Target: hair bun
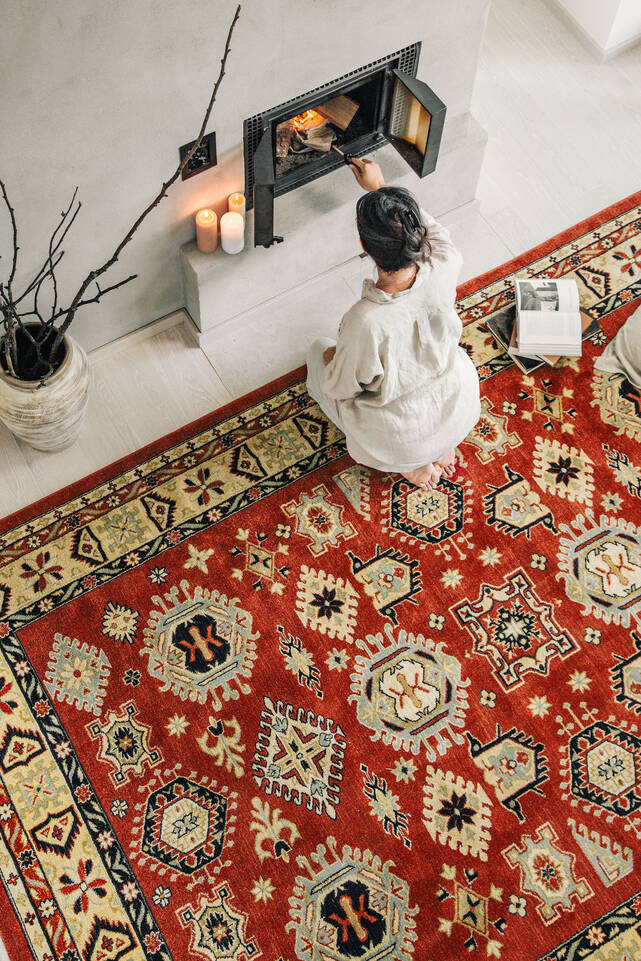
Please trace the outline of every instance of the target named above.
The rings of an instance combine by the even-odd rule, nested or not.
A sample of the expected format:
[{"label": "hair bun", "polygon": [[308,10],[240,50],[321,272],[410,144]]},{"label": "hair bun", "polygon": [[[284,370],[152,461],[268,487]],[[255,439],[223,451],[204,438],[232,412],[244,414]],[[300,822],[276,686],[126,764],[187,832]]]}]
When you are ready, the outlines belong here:
[{"label": "hair bun", "polygon": [[384,272],[394,272],[426,259],[431,252],[426,227],[422,224],[420,210],[417,202],[410,192],[403,188],[393,187],[384,187],[361,196],[357,203],[357,222],[360,238],[364,249]]}]

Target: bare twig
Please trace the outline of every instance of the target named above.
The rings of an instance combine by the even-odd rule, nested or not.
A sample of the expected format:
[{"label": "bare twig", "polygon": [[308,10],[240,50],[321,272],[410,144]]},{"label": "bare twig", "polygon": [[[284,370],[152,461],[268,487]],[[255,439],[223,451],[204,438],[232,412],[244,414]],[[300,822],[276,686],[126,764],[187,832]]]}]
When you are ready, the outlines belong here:
[{"label": "bare twig", "polygon": [[90,272],[86,277],[71,303],[64,322],[58,329],[58,333],[53,346],[53,356],[56,351],[77,310],[81,304],[83,296],[88,286],[112,266],[117,260],[124,247],[129,243],[136,231],[148,215],[161,201],[166,195],[168,189],[178,178],[201,144],[205,131],[220,85],[225,74],[225,68],[230,51],[233,32],[240,15],[241,6],[238,4],[232,22],[229,28],[219,73],[212,92],[201,126],[198,136],[191,148],[168,180],[164,182],[159,192],[137,219],[109,259],[99,268]]},{"label": "bare twig", "polygon": [[[97,293],[92,297],[86,298],[79,303],[77,305],[76,309],[91,303],[97,303],[102,296],[124,285],[137,278],[138,274],[134,274],[110,286],[102,289],[96,280]],[[52,321],[66,313],[66,309],[61,309],[52,317]]]},{"label": "bare twig", "polygon": [[[79,308],[99,301],[103,296],[135,279],[136,273],[103,289],[97,280],[117,262],[122,251],[146,218],[167,194],[168,190],[179,177],[201,145],[223,77],[231,47],[231,39],[241,11],[239,3],[229,28],[218,75],[213,87],[197,138],[172,174],[162,185],[158,193],[137,218],[110,257],[100,267],[88,273],[67,308],[58,308],[58,287],[55,270],[65,253],[60,248],[77,217],[82,205],[77,199],[78,188],[76,187],[68,207],[60,213],[60,218],[50,237],[47,258],[19,296],[13,297],[12,284],[15,277],[19,249],[15,216],[4,184],[0,179],[0,188],[11,219],[13,242],[13,256],[9,280],[0,284],[0,322],[5,331],[0,336],[0,348],[7,371],[17,377],[37,378],[42,385],[54,370],[55,360],[65,334]],[[52,286],[52,300],[46,322],[39,301],[44,285],[49,279]],[[17,334],[18,330],[28,346],[27,355],[32,354],[35,359],[33,364],[19,365]],[[18,306],[31,294],[33,298],[32,309],[18,310]],[[96,286],[95,294],[84,296],[93,282]],[[25,318],[36,317],[38,322],[25,323]],[[56,328],[55,322],[62,319],[62,323]]]},{"label": "bare twig", "polygon": [[17,264],[17,257],[19,248],[17,242],[17,228],[14,210],[10,203],[4,182],[0,179],[0,187],[2,191],[3,197],[9,212],[12,226],[12,240],[13,246],[12,265],[10,275],[6,285],[9,299],[11,301],[11,287],[15,275]]},{"label": "bare twig", "polygon": [[76,186],[72,200],[67,210],[61,213],[61,220],[54,230],[50,243],[48,256],[44,263],[30,283],[20,296],[15,301],[16,304],[20,303],[35,287],[42,277],[46,277],[57,265],[64,254],[63,250],[54,262],[53,257],[57,252],[74,222],[82,206],[80,201],[61,235],[54,244],[54,239],[57,232],[63,225],[70,211],[78,189]]}]

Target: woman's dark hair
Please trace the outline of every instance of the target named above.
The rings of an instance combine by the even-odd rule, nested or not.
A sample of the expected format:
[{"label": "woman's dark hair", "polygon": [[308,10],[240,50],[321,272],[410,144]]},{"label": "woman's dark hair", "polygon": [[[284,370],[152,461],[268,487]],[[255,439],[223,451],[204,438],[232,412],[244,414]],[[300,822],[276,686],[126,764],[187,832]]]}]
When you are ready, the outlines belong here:
[{"label": "woman's dark hair", "polygon": [[365,251],[384,272],[392,272],[406,268],[415,263],[425,261],[431,252],[426,227],[422,224],[420,209],[416,200],[408,190],[398,187],[383,187],[362,195],[357,202],[357,224],[361,242]]}]

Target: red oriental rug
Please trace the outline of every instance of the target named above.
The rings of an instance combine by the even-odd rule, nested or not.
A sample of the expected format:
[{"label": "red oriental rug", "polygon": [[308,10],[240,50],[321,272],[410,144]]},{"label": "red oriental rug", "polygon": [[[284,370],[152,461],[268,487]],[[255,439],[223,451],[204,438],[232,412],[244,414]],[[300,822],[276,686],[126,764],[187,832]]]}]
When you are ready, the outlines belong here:
[{"label": "red oriental rug", "polygon": [[[0,562],[0,931],[13,961],[231,961],[447,960],[468,955],[516,961],[630,961],[641,957],[640,845],[641,829],[641,632],[641,393],[621,377],[593,371],[593,360],[641,298],[641,197],[640,193],[461,289],[458,307],[465,326],[464,341],[482,377],[483,417],[461,447],[460,475],[429,494],[353,464],[344,452],[343,438],[308,399],[301,370],[2,522]],[[484,322],[511,302],[513,275],[544,277],[575,276],[583,305],[600,324],[581,357],[523,376],[491,339]]]}]

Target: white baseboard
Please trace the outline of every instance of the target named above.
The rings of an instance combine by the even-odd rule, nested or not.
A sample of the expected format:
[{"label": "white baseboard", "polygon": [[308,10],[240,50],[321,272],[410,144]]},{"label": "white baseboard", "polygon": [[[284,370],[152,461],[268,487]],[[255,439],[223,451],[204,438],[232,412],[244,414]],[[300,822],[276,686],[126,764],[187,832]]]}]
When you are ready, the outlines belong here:
[{"label": "white baseboard", "polygon": [[[181,324],[185,324],[185,330],[189,331],[188,323],[193,326],[191,319],[185,309],[181,308],[146,325],[105,344],[88,351],[87,355],[89,363],[93,363],[110,355],[127,349],[135,344]],[[193,346],[200,346],[195,342]]]},{"label": "white baseboard", "polygon": [[607,48],[602,58],[603,62],[609,61],[627,50],[640,44],[641,44],[641,34],[627,39],[611,47]]},{"label": "white baseboard", "polygon": [[594,40],[586,31],[580,22],[557,0],[544,0],[547,6],[561,19],[599,63],[606,63],[626,50],[641,42],[641,33],[610,47],[603,47]]}]

